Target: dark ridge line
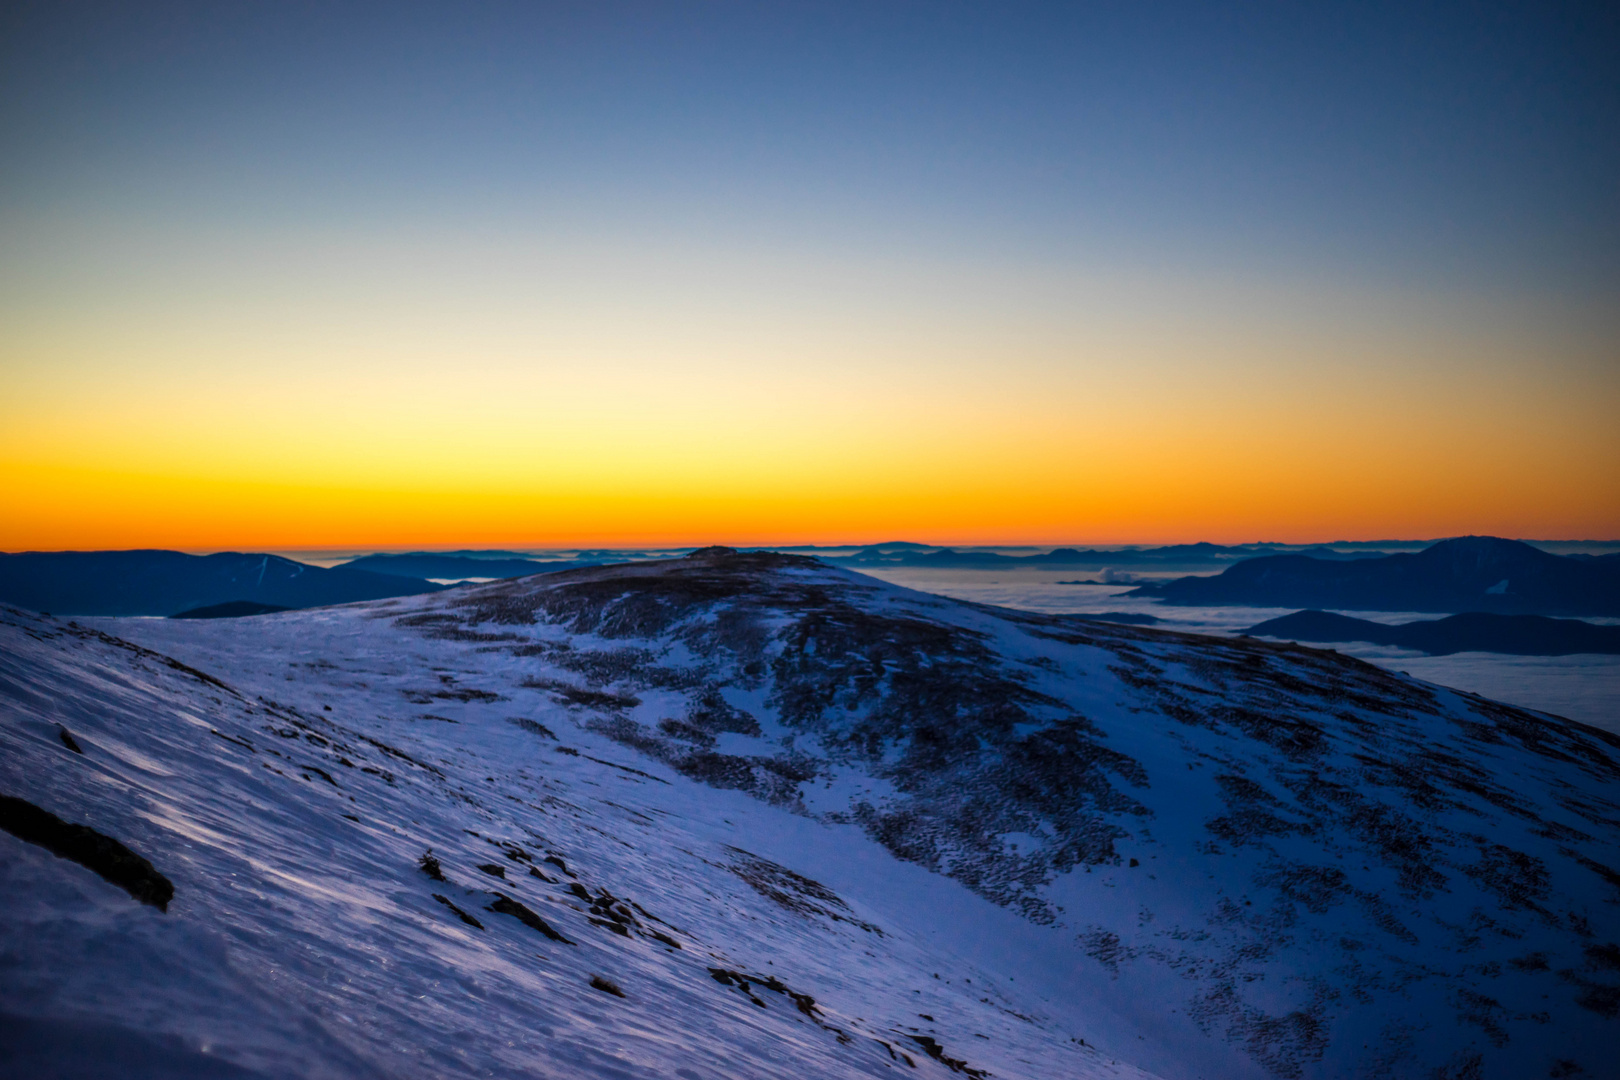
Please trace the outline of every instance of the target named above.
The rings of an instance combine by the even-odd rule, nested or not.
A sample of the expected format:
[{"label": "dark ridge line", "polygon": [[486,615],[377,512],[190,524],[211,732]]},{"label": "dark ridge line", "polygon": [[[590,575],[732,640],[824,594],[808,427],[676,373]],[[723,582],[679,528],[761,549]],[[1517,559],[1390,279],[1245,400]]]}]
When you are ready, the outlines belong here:
[{"label": "dark ridge line", "polygon": [[93,637],[108,645],[124,649],[144,658],[158,661],[172,669],[191,676],[206,684],[217,687],[243,700],[247,700],[243,695],[227,684],[215,677],[183,663],[174,658],[114,636],[98,629],[83,627],[71,621],[66,624],[68,631],[82,638]]}]

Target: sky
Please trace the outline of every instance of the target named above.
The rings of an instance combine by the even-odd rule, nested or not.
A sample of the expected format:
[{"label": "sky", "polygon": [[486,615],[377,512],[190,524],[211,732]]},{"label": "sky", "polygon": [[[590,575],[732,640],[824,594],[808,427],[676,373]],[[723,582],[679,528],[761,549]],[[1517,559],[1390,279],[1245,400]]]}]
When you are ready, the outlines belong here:
[{"label": "sky", "polygon": [[0,15],[0,549],[396,547],[808,542],[1093,543],[1433,537],[1477,533],[1548,539],[1620,538],[1620,14],[1606,4],[665,3],[126,4],[10,3]]}]

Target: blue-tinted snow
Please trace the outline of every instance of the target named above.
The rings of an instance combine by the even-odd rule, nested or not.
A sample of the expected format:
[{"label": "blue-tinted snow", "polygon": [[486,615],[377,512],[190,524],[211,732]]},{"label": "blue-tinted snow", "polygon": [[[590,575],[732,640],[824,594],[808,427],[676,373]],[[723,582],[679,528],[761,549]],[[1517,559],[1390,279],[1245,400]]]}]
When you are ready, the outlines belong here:
[{"label": "blue-tinted snow", "polygon": [[[1530,657],[1477,653],[1432,657],[1410,650],[1353,642],[1333,645],[1338,651],[1429,681],[1528,708],[1547,711],[1620,734],[1620,656],[1581,655],[1556,657]],[[1152,599],[1122,595],[1136,586],[1059,585],[1058,581],[1075,579],[1073,572],[1028,570],[1010,571],[863,569],[866,574],[907,587],[973,601],[1048,613],[1092,613],[1124,611],[1154,615],[1162,627],[1200,633],[1231,633],[1292,612],[1292,608],[1165,606]],[[1385,623],[1401,623],[1438,617],[1432,613],[1345,610],[1341,613]],[[1598,623],[1620,623],[1614,619],[1589,619]]]}]

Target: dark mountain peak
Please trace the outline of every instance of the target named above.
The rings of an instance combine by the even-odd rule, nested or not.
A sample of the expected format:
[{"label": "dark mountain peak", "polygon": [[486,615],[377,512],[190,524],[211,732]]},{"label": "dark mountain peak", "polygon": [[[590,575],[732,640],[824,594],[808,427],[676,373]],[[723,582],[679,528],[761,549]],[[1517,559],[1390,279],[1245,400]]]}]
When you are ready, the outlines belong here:
[{"label": "dark mountain peak", "polygon": [[1491,536],[1465,536],[1440,541],[1418,553],[1422,557],[1433,560],[1443,559],[1459,565],[1496,566],[1517,562],[1524,563],[1541,563],[1551,560],[1559,560],[1563,557],[1550,554],[1521,541]]},{"label": "dark mountain peak", "polygon": [[810,570],[829,579],[860,580],[813,557],[764,551],[743,551],[716,545],[676,558],[579,567],[531,577],[488,583],[465,593],[458,605],[475,608],[496,621],[527,621],[548,613],[584,628],[578,620],[582,612],[590,612],[589,618],[605,636],[619,636],[619,625],[642,627],[650,620],[665,627],[719,603],[753,606],[795,602],[811,584],[825,588],[815,577],[807,581],[803,571]]}]

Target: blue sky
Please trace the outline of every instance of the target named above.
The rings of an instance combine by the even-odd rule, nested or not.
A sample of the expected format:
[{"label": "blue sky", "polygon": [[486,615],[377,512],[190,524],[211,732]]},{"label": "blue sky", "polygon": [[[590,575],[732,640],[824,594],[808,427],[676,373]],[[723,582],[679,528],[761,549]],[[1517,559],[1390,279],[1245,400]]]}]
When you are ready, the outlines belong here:
[{"label": "blue sky", "polygon": [[7,211],[86,201],[115,213],[200,213],[256,220],[417,212],[465,219],[510,214],[613,216],[649,226],[843,243],[1006,250],[1060,258],[1076,244],[1148,260],[1346,267],[1348,273],[1409,274],[1461,285],[1577,291],[1615,285],[1620,144],[1616,18],[1597,5],[789,4],[585,5],[40,5],[13,13],[4,76]]}]

